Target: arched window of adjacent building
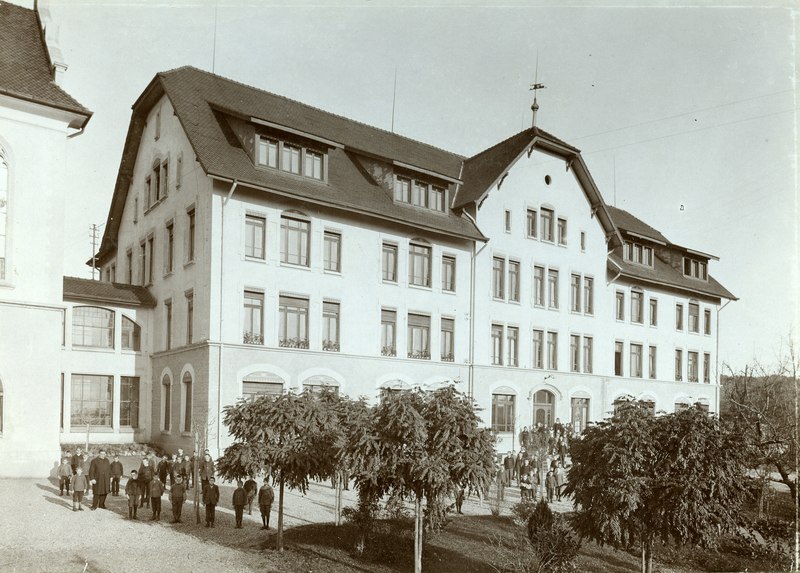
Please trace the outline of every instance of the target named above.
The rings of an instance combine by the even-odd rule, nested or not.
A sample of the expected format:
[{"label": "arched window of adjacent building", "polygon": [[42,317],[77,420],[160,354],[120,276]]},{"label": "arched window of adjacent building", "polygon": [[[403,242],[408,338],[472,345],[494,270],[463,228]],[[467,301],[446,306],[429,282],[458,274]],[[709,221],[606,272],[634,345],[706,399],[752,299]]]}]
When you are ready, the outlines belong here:
[{"label": "arched window of adjacent building", "polygon": [[123,350],[141,351],[141,327],[135,322],[124,315],[122,316],[121,331],[121,346]]},{"label": "arched window of adjacent building", "polygon": [[170,432],[171,410],[171,380],[166,373],[162,379],[161,387],[162,385],[162,402],[161,406],[162,418],[162,430],[166,432]]},{"label": "arched window of adjacent building", "polygon": [[6,280],[6,258],[8,235],[8,218],[9,196],[9,165],[6,152],[0,146],[0,280]]},{"label": "arched window of adjacent building", "polygon": [[73,307],[72,334],[72,346],[103,348],[114,348],[114,312],[104,308],[88,306]]},{"label": "arched window of adjacent building", "polygon": [[339,383],[332,377],[325,375],[316,375],[308,378],[303,382],[303,389],[304,391],[308,390],[311,394],[318,394],[326,389],[331,391],[338,396],[339,390]]},{"label": "arched window of adjacent building", "polygon": [[255,372],[244,377],[242,385],[242,395],[245,400],[253,400],[261,396],[267,395],[274,396],[283,394],[285,385],[284,379],[278,375],[268,372]]},{"label": "arched window of adjacent building", "polygon": [[555,397],[552,392],[545,390],[540,390],[535,393],[533,401],[533,421],[535,426],[541,424],[546,427],[550,427],[554,421]]},{"label": "arched window of adjacent building", "polygon": [[184,373],[182,381],[182,402],[183,406],[182,419],[182,432],[191,432],[192,426],[192,397],[193,383],[191,373],[187,371]]},{"label": "arched window of adjacent building", "polygon": [[515,427],[515,419],[516,393],[511,387],[503,386],[495,389],[492,393],[491,427],[493,431],[500,432],[513,432]]}]

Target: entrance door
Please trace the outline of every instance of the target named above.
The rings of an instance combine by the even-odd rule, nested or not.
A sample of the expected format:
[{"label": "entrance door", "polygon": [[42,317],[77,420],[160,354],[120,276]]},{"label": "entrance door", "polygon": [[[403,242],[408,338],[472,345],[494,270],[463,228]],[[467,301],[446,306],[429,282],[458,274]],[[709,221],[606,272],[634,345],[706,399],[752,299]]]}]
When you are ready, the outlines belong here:
[{"label": "entrance door", "polygon": [[579,397],[573,397],[571,401],[572,411],[571,420],[573,428],[576,433],[581,433],[585,428],[588,422],[589,410],[589,398]]},{"label": "entrance door", "polygon": [[555,398],[553,394],[546,390],[540,390],[534,394],[533,417],[534,425],[542,424],[546,427],[550,427],[553,423],[554,417],[554,408]]}]

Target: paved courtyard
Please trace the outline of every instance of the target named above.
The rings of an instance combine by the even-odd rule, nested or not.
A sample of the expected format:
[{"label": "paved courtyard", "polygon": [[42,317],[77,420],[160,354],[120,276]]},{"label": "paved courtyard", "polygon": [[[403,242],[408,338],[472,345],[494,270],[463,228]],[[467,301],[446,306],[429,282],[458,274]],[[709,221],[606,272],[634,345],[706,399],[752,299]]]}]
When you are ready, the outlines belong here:
[{"label": "paved courtyard", "polygon": [[[277,522],[277,489],[269,531],[262,531],[260,518],[256,507],[251,517],[245,512],[243,530],[235,529],[231,505],[232,485],[221,485],[221,503],[217,510],[217,528],[211,529],[195,524],[192,503],[185,503],[182,524],[171,524],[172,515],[166,494],[163,499],[162,519],[158,522],[150,521],[151,512],[146,508],[139,509],[139,521],[127,520],[127,499],[123,496],[107,498],[107,510],[89,511],[90,500],[84,499],[85,512],[71,512],[71,497],[59,496],[57,481],[52,479],[32,480],[0,480],[0,507],[4,508],[0,528],[0,572],[120,572],[155,567],[162,571],[223,572],[280,571],[270,560],[271,551],[262,550],[267,536],[274,535]],[[316,522],[332,522],[334,518],[334,494],[328,483],[311,483],[307,495],[286,491],[285,524],[290,527]],[[489,514],[489,508],[472,497],[464,505],[465,514]],[[506,489],[503,513],[508,515],[510,505],[519,501],[518,487]],[[356,505],[355,490],[344,491],[343,506]],[[553,509],[566,510],[569,504],[556,502]]]}]

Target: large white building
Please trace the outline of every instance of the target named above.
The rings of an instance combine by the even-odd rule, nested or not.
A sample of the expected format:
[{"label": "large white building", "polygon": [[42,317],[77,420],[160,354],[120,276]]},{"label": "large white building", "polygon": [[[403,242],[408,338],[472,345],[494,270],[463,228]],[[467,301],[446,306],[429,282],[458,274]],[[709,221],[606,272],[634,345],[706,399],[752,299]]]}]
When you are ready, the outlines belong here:
[{"label": "large white building", "polygon": [[[471,157],[464,157],[187,66],[157,75],[136,101],[97,264],[106,282],[144,287],[152,301],[139,307],[135,318],[142,343],[125,375],[138,377],[140,416],[128,435],[170,448],[189,445],[192,423],[208,424],[211,448],[216,453],[230,443],[219,412],[243,396],[330,385],[351,396],[379,397],[381,390],[457,384],[481,405],[485,422],[497,431],[501,450],[514,447],[522,427],[561,419],[580,428],[611,413],[617,399],[629,395],[652,402],[654,409],[668,411],[699,403],[714,411],[718,407],[717,316],[722,300],[736,298],[709,275],[710,255],[675,244],[631,214],[606,205],[577,149],[534,126]],[[122,403],[112,392],[106,403],[109,433],[117,436]],[[80,412],[81,405],[65,400],[64,412]]]}]

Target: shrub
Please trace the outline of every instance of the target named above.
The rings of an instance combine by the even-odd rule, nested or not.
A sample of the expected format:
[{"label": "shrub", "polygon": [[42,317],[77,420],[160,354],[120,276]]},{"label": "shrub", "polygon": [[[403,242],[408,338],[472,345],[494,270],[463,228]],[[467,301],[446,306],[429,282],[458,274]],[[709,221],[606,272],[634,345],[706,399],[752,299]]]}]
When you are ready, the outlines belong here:
[{"label": "shrub", "polygon": [[514,521],[517,525],[526,526],[531,516],[537,507],[537,502],[529,498],[523,500],[518,503],[511,506],[511,510]]}]

